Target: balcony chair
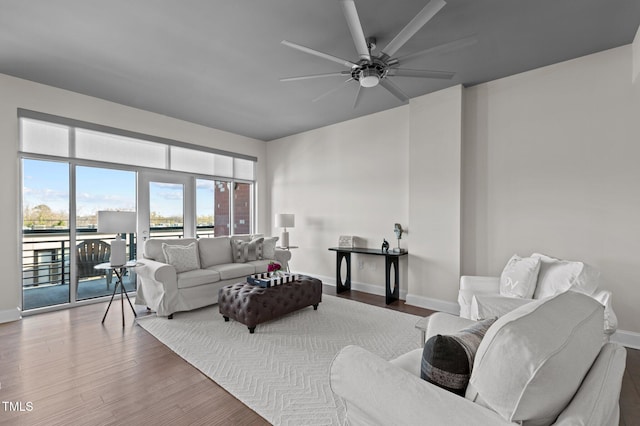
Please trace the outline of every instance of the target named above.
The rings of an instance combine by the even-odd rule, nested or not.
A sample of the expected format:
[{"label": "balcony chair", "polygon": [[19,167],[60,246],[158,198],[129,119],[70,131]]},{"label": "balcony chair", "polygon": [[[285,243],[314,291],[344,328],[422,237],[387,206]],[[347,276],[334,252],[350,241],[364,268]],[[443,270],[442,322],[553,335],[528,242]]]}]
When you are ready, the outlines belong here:
[{"label": "balcony chair", "polygon": [[[105,275],[103,271],[94,268],[97,264],[109,262],[110,256],[110,245],[102,240],[90,239],[77,244],[76,251],[77,279],[93,277]],[[112,281],[113,271],[109,270],[106,275],[106,279],[107,290],[109,290]]]}]

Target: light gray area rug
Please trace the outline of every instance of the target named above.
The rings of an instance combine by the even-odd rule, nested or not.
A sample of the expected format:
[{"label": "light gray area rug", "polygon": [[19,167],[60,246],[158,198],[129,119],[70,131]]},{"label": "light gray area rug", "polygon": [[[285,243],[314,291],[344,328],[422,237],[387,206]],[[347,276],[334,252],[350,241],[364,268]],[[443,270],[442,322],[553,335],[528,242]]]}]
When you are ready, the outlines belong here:
[{"label": "light gray area rug", "polygon": [[329,372],[331,361],[342,347],[353,344],[361,346],[385,359],[391,359],[418,347],[419,331],[413,326],[420,317],[323,294],[323,299],[317,311],[309,307],[256,327],[255,334],[250,334],[246,326],[232,320],[226,324],[219,313],[217,305],[186,313],[176,314],[173,320],[154,317],[142,317],[137,323],[187,361],[216,382],[253,410],[275,425],[336,425],[345,423],[345,407],[329,388]]}]

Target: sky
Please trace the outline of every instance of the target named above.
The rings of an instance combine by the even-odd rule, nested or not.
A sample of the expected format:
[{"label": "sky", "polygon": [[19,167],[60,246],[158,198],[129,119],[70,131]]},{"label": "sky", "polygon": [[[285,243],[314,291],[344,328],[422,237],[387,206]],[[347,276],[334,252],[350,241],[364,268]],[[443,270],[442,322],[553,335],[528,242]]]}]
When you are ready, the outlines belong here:
[{"label": "sky", "polygon": [[[113,210],[136,211],[136,172],[79,166],[76,166],[76,182],[77,216],[91,215],[100,210]],[[55,212],[69,212],[69,164],[26,159],[23,162],[23,207],[34,207],[41,204],[46,204]],[[151,210],[165,216],[182,215],[183,209],[182,185],[160,183],[154,182],[150,187]],[[197,215],[212,215],[214,206],[214,181],[197,180]]]}]

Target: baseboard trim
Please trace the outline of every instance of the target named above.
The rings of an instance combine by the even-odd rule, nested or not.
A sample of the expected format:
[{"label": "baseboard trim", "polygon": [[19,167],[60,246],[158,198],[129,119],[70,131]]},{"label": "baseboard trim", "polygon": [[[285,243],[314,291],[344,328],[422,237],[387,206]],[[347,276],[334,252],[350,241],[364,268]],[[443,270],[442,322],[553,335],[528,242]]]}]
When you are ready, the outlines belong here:
[{"label": "baseboard trim", "polygon": [[633,332],[624,330],[618,330],[610,337],[610,341],[616,343],[620,344],[628,348],[640,350],[640,333]]},{"label": "baseboard trim", "polygon": [[430,298],[422,296],[412,295],[408,294],[406,298],[406,302],[407,304],[419,307],[426,309],[449,313],[455,315],[459,315],[459,307],[458,303],[453,302],[449,302],[437,299]]},{"label": "baseboard trim", "polygon": [[0,323],[4,323],[9,322],[16,321],[21,319],[21,313],[20,309],[16,307],[15,309],[0,310]]},{"label": "baseboard trim", "polygon": [[[363,292],[380,296],[385,296],[385,289],[384,285],[376,285],[368,283],[358,282],[351,280],[351,289]],[[314,273],[294,272],[304,275],[308,275],[320,279],[324,284],[329,285],[335,287],[336,283],[335,277],[323,276]],[[407,291],[400,289],[399,294],[399,298],[404,301],[407,296]]]}]

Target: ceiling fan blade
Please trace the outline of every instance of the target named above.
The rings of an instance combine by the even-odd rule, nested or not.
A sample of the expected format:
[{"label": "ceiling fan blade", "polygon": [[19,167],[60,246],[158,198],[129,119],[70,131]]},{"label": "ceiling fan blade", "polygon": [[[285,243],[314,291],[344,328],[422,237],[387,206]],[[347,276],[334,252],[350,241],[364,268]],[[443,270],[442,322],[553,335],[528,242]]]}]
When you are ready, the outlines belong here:
[{"label": "ceiling fan blade", "polygon": [[389,80],[385,78],[380,80],[379,84],[389,91],[392,94],[404,103],[408,102],[409,101],[409,97],[403,92],[393,83]]},{"label": "ceiling fan blade", "polygon": [[281,82],[295,81],[311,79],[327,77],[340,76],[350,75],[350,71],[345,71],[343,72],[339,72],[320,74],[293,77],[283,78],[280,79]]},{"label": "ceiling fan blade", "polygon": [[341,89],[347,84],[352,81],[353,81],[353,78],[349,78],[349,79],[345,81],[340,85],[324,93],[312,100],[312,102],[316,102],[333,93]]},{"label": "ceiling fan blade", "polygon": [[281,43],[281,44],[312,55],[332,61],[340,64],[349,68],[358,66],[356,64],[350,61],[327,54],[304,46],[284,40]]},{"label": "ceiling fan blade", "polygon": [[368,47],[357,11],[355,3],[353,0],[341,0],[342,8],[350,30],[356,49],[361,59],[364,59],[370,62],[371,58],[370,52]]},{"label": "ceiling fan blade", "polygon": [[451,79],[456,73],[447,71],[423,70],[400,69],[393,69],[390,70],[388,75],[392,76],[413,77],[423,78],[444,79]]},{"label": "ceiling fan blade", "polygon": [[359,83],[358,86],[358,88],[354,102],[353,107],[353,109],[355,109],[361,99],[362,94],[363,92],[362,87]]},{"label": "ceiling fan blade", "polygon": [[389,62],[392,66],[395,63],[405,63],[412,60],[427,54],[440,53],[449,52],[476,44],[478,41],[475,36],[471,36],[429,48],[398,58]]},{"label": "ceiling fan blade", "polygon": [[405,43],[431,19],[447,4],[444,0],[432,0],[399,32],[395,37],[381,52],[383,56],[390,57],[394,55]]}]

